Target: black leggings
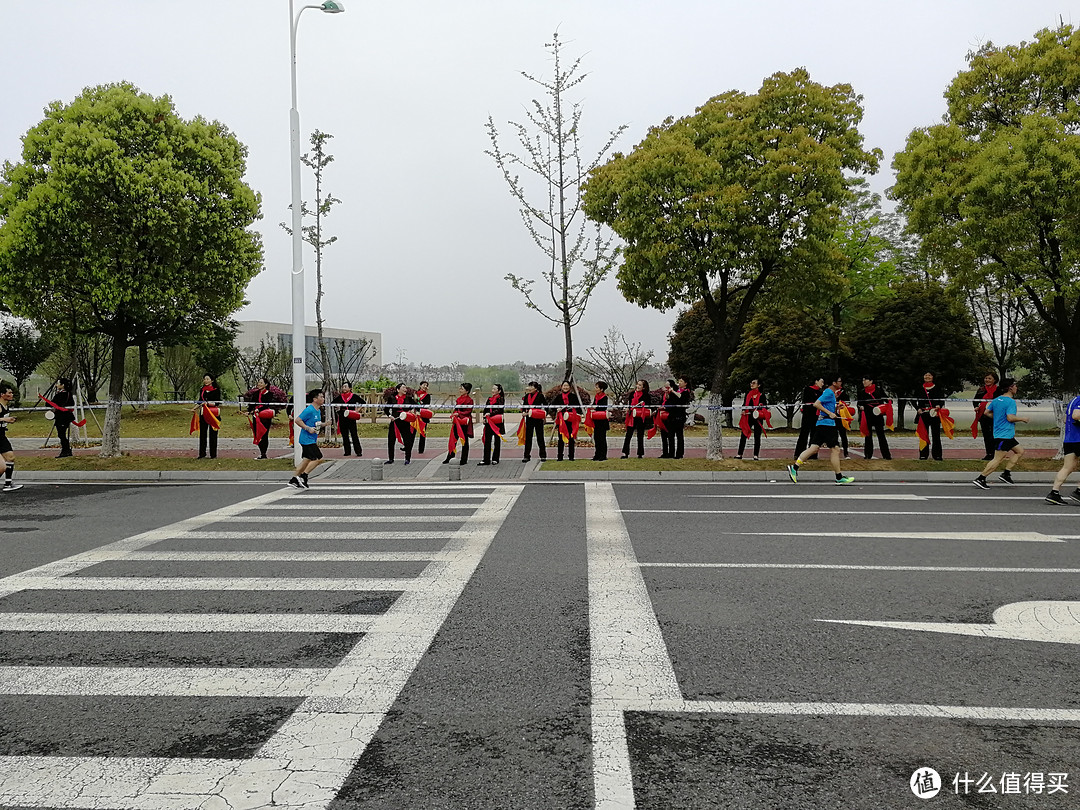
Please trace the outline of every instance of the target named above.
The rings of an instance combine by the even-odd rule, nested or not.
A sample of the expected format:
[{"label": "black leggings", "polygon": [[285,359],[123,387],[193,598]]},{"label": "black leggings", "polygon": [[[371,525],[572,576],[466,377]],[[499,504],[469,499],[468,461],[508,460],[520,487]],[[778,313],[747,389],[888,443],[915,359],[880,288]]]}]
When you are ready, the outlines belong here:
[{"label": "black leggings", "polygon": [[645,420],[640,417],[634,417],[632,426],[627,428],[624,440],[622,452],[622,456],[629,456],[632,438],[635,432],[637,436],[637,456],[640,458],[644,456],[644,446]]}]

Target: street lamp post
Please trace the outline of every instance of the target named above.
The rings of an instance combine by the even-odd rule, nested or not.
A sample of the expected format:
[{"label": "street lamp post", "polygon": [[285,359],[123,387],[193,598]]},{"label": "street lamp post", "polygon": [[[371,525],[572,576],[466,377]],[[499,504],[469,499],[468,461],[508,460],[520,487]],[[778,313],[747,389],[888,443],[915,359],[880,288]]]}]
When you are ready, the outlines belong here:
[{"label": "street lamp post", "polygon": [[[328,0],[320,5],[306,5],[294,13],[294,0],[289,0],[291,71],[291,98],[290,121],[291,145],[292,247],[292,291],[293,417],[298,416],[305,406],[306,370],[305,360],[306,340],[304,273],[303,260],[300,131],[299,114],[297,108],[296,47],[297,30],[300,17],[305,9],[318,9],[327,13],[340,13],[345,11],[344,5],[336,0]],[[294,462],[298,466],[301,459],[301,446],[298,440],[294,443]]]}]

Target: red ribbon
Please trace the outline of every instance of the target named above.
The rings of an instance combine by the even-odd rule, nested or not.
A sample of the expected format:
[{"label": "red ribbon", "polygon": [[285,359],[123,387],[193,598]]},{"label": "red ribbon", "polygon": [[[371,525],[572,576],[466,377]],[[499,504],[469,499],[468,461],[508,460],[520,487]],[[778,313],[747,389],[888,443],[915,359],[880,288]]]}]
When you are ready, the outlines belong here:
[{"label": "red ribbon", "polygon": [[[72,409],[57,405],[44,397],[40,395],[37,396],[48,405],[55,410],[67,413],[73,413]],[[72,422],[78,427],[83,427],[86,423],[86,419],[80,420],[82,421]]]}]

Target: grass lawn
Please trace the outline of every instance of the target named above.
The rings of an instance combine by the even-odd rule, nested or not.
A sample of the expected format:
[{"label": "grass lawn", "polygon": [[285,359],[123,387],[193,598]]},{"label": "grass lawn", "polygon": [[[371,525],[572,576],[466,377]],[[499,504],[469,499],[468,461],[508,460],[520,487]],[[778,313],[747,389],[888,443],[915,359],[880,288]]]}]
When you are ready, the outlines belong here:
[{"label": "grass lawn", "polygon": [[[652,458],[636,459],[621,459],[614,457],[603,463],[585,460],[556,462],[549,459],[540,466],[544,471],[559,470],[571,471],[592,470],[668,471],[775,471],[783,475],[791,459],[765,459],[757,462],[728,459],[712,461],[701,458],[667,459]],[[852,458],[841,461],[842,471],[856,474],[860,471],[910,471],[933,472],[969,471],[975,476],[986,463],[979,460],[966,460],[920,461],[915,459],[869,460]],[[1025,471],[1058,471],[1062,462],[1044,458],[1024,458],[1015,469],[1018,475]],[[802,469],[827,471],[831,470],[828,459],[807,462]],[[998,469],[1004,469],[1004,462]]]},{"label": "grass lawn", "polygon": [[227,471],[254,471],[277,470],[284,471],[293,469],[292,459],[270,459],[259,461],[252,458],[234,458],[200,459],[185,457],[123,454],[114,458],[102,458],[93,451],[81,451],[73,457],[63,458],[17,455],[17,462],[19,471],[67,471],[72,472],[95,471],[162,471],[188,470],[204,472]]}]

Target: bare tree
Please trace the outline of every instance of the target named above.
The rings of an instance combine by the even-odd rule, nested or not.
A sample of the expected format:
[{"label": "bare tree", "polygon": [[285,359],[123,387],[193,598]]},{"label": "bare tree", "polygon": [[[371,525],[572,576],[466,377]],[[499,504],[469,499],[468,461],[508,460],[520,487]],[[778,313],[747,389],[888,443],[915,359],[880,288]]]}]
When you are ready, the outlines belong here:
[{"label": "bare tree", "polygon": [[630,344],[618,327],[611,326],[606,334],[602,346],[587,349],[588,358],[578,358],[577,362],[582,371],[593,378],[606,380],[609,385],[609,394],[614,401],[618,401],[632,390],[653,357],[653,351],[642,352],[641,343]]},{"label": "bare tree", "polygon": [[977,336],[982,346],[994,360],[1000,378],[1008,376],[1015,364],[1015,355],[1019,340],[1020,330],[1027,316],[1025,301],[1012,295],[1000,285],[988,280],[968,292],[968,303],[974,317],[977,328]]},{"label": "bare tree", "polygon": [[188,392],[197,388],[201,375],[192,348],[188,346],[165,346],[155,349],[161,371],[168,381],[172,391],[179,398],[184,398]]},{"label": "bare tree", "polygon": [[242,393],[254,387],[256,381],[263,376],[270,383],[286,391],[291,384],[291,350],[284,349],[268,334],[260,340],[259,345],[256,349],[247,348],[237,354],[236,372],[239,376],[237,383]]},{"label": "bare tree", "polygon": [[[592,292],[614,266],[618,251],[611,236],[605,236],[598,225],[588,223],[581,211],[581,187],[589,172],[599,165],[627,124],[613,130],[595,158],[587,163],[582,161],[580,137],[581,103],[567,101],[565,95],[588,76],[579,72],[581,57],[564,71],[561,60],[562,43],[557,32],[546,46],[554,59],[554,77],[547,81],[522,71],[523,77],[542,88],[548,100],[533,99],[525,114],[530,126],[512,121],[507,122],[516,132],[523,155],[503,151],[493,119],[489,115],[486,127],[493,147],[485,153],[492,157],[508,184],[510,192],[520,205],[520,215],[534,242],[548,258],[551,266],[542,272],[554,311],[539,303],[533,292],[534,281],[509,272],[505,277],[525,298],[527,307],[563,328],[565,347],[565,379],[572,379],[573,361],[572,329],[580,322]],[[536,205],[530,202],[518,170],[528,173],[545,188],[546,199]],[[574,275],[580,265],[580,276]]]},{"label": "bare tree", "polygon": [[[317,360],[321,369],[323,389],[331,389],[332,377],[329,351],[324,338],[324,323],[321,306],[324,293],[323,286],[322,263],[324,249],[338,240],[336,235],[323,239],[323,218],[328,215],[332,207],[341,201],[329,193],[323,194],[323,174],[325,167],[334,161],[335,157],[325,151],[326,143],[335,136],[316,129],[310,136],[312,151],[303,155],[300,161],[312,170],[316,182],[315,209],[309,209],[306,202],[301,202],[302,217],[314,217],[314,224],[302,226],[303,240],[314,248],[316,260],[316,279],[317,283],[315,303],[318,353]],[[283,221],[280,225],[291,237],[292,229]]]}]

